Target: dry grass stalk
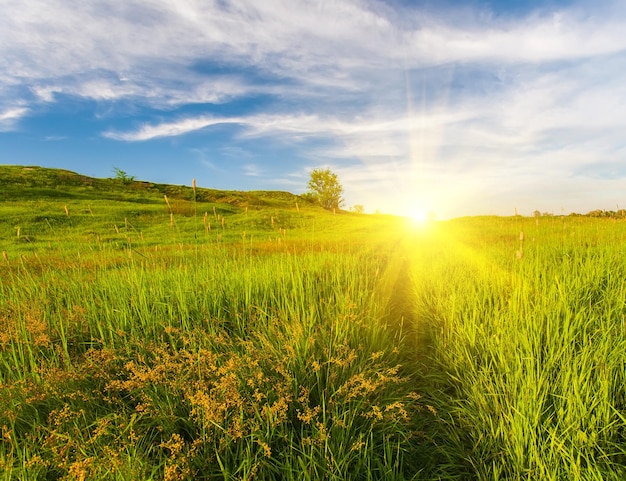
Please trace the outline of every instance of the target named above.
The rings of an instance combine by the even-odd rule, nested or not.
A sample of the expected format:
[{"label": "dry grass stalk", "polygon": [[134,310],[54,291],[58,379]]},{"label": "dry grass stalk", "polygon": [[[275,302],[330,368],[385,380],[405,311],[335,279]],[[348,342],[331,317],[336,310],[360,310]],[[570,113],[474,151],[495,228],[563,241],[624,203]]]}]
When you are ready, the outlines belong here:
[{"label": "dry grass stalk", "polygon": [[193,198],[194,208],[194,217],[197,216],[197,212],[196,195],[196,178],[192,179]]},{"label": "dry grass stalk", "polygon": [[170,203],[166,194],[164,194],[164,199],[171,215],[172,212],[172,209]]},{"label": "dry grass stalk", "polygon": [[64,208],[66,216],[69,217],[70,213],[69,215],[69,211],[67,205],[64,205]]}]

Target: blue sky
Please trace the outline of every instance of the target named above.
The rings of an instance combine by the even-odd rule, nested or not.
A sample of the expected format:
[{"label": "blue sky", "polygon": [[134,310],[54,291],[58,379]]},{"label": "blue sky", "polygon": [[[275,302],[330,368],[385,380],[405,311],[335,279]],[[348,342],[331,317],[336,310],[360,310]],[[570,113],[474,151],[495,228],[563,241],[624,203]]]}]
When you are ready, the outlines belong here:
[{"label": "blue sky", "polygon": [[328,167],[337,173],[345,188],[346,207],[360,203],[369,211],[411,215],[414,210],[433,210],[439,218],[487,214],[512,215],[516,210],[529,216],[536,209],[557,214],[626,207],[626,2],[566,1],[252,0],[117,0],[78,2],[63,0],[0,0],[0,163],[59,167],[98,177],[111,177],[115,166],[142,180],[190,185],[193,178],[203,187],[243,190],[269,189],[303,193],[312,168]]}]

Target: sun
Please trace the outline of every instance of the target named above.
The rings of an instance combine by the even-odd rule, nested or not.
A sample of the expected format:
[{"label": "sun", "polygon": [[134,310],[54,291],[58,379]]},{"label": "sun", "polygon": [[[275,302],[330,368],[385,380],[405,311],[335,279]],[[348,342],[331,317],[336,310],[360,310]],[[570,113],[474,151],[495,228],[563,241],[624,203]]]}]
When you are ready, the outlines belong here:
[{"label": "sun", "polygon": [[434,216],[433,212],[423,207],[416,206],[406,213],[406,217],[410,220],[410,223],[414,226],[423,227],[429,224],[431,220],[433,220]]},{"label": "sun", "polygon": [[413,222],[420,224],[422,224],[428,221],[429,217],[428,212],[424,209],[418,208],[409,213],[409,216]]}]

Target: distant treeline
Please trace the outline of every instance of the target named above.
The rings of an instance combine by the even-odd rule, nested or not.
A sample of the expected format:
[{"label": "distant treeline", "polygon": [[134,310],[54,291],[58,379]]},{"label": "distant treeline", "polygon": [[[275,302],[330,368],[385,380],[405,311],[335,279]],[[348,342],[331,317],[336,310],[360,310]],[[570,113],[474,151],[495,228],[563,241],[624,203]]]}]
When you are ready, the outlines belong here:
[{"label": "distant treeline", "polygon": [[[616,211],[610,210],[602,210],[598,209],[589,212],[585,214],[575,213],[570,213],[569,216],[572,217],[592,217],[615,218],[626,218],[626,209],[620,209]],[[534,217],[553,216],[555,214],[546,212],[542,213],[539,211],[534,211]]]}]

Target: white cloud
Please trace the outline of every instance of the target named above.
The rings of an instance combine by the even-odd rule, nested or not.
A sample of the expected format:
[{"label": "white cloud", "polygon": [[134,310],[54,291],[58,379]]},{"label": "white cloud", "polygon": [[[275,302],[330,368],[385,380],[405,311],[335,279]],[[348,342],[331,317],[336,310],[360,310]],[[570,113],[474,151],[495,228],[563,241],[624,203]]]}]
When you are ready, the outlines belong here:
[{"label": "white cloud", "polygon": [[231,5],[216,1],[191,0],[175,3],[159,0],[96,1],[72,5],[62,0],[29,0],[9,3],[3,10],[11,13],[0,20],[0,66],[4,74],[0,89],[16,82],[29,84],[44,100],[51,101],[50,93],[63,91],[98,100],[109,100],[129,97],[151,103],[165,98],[174,103],[215,102],[261,88],[242,81],[240,75],[225,77],[198,68],[209,58],[213,64],[257,69],[273,77],[292,78],[311,88],[359,90],[375,88],[378,80],[397,70],[456,62],[533,62],[556,61],[616,53],[626,49],[626,20],[623,15],[612,15],[618,6],[597,18],[575,10],[537,14],[516,22],[483,16],[461,22],[415,9],[406,9],[402,18],[381,3],[347,0],[335,2],[324,1],[248,0]]},{"label": "white cloud", "polygon": [[103,136],[111,139],[125,141],[144,141],[156,138],[177,136],[202,129],[210,126],[229,123],[239,123],[240,121],[236,118],[217,118],[206,116],[200,116],[202,117],[188,118],[173,122],[169,122],[153,125],[144,125],[134,132],[120,132],[110,131],[103,133]]},{"label": "white cloud", "polygon": [[20,118],[24,116],[28,112],[28,108],[16,107],[0,112],[0,122],[5,121],[12,121]]},{"label": "white cloud", "polygon": [[17,123],[20,119],[28,114],[29,109],[24,107],[13,107],[0,112],[0,131],[10,131],[14,129]]},{"label": "white cloud", "polygon": [[262,174],[262,170],[260,166],[256,164],[247,164],[243,166],[243,171],[244,169],[243,175],[253,177],[260,177]]},{"label": "white cloud", "polygon": [[585,12],[563,11],[540,16],[536,15],[523,19],[510,20],[503,22],[491,19],[487,22],[481,22],[460,27],[439,22],[430,27],[405,32],[406,45],[416,58],[428,63],[465,62],[495,62],[508,64],[522,62],[538,63],[549,61],[559,61],[618,53],[626,49],[626,38],[619,33],[626,27],[626,21],[623,15],[613,17],[609,15],[600,17],[592,16]]}]

